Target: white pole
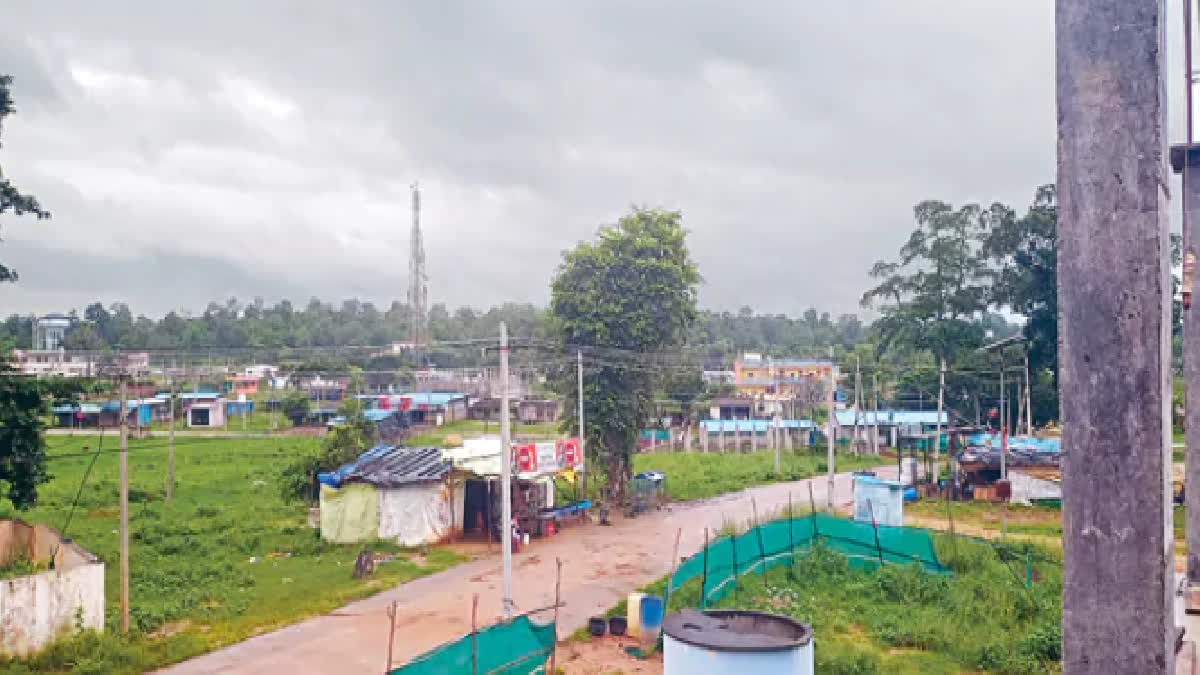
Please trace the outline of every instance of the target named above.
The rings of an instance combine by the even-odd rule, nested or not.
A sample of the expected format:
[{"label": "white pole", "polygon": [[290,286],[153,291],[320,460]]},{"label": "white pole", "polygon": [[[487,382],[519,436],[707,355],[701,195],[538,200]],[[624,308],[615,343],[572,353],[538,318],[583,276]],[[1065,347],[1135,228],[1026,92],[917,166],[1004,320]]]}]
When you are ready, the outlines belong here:
[{"label": "white pole", "polygon": [[586,452],[585,448],[586,444],[584,428],[584,417],[583,374],[582,351],[577,349],[578,422],[579,430],[579,441],[580,455],[583,460],[583,466],[580,477],[582,490],[583,499],[587,500],[587,467]]},{"label": "white pole", "polygon": [[936,425],[936,433],[934,441],[933,458],[934,456],[934,469],[933,484],[936,485],[938,480],[939,468],[940,449],[942,434],[942,417],[944,406],[944,393],[945,385],[946,363],[943,357],[940,364],[938,401]]},{"label": "white pole", "polygon": [[500,358],[501,408],[500,412],[501,440],[502,521],[501,530],[503,588],[503,614],[506,619],[511,618],[513,609],[512,588],[512,530],[511,525],[512,515],[511,492],[511,438],[509,414],[509,347],[506,323],[500,322]]},{"label": "white pole", "polygon": [[170,381],[169,414],[169,443],[166,499],[169,503],[173,500],[175,463],[175,385],[174,377]]},{"label": "white pole", "polygon": [[836,394],[836,365],[833,358],[835,354],[831,346],[829,350],[830,358],[830,386],[827,394],[828,414],[828,436],[827,451],[828,489],[827,498],[829,512],[834,511],[835,457],[835,450],[834,431],[836,427],[836,418],[834,412]]},{"label": "white pole", "polygon": [[1001,480],[1007,477],[1006,467],[1007,437],[1006,401],[1007,397],[1005,387],[1004,366],[1002,361],[1000,376],[1000,393],[999,416],[1001,436],[1001,453],[1000,468]]},{"label": "white pole", "polygon": [[1026,351],[1024,358],[1025,397],[1026,425],[1026,431],[1027,435],[1032,436],[1031,393],[1031,384],[1029,366],[1028,351]]},{"label": "white pole", "polygon": [[120,397],[120,463],[119,467],[120,483],[119,508],[120,522],[120,629],[123,634],[128,633],[130,626],[130,617],[129,596],[130,588],[128,494],[128,434],[126,377],[123,371],[120,377],[119,393]]}]

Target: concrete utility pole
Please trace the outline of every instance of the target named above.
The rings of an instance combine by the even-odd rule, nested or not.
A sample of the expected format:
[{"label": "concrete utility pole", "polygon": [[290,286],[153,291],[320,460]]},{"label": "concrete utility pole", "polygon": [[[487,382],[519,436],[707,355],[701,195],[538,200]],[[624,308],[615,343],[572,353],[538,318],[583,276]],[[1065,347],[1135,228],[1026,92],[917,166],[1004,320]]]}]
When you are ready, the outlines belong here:
[{"label": "concrete utility pole", "polygon": [[834,360],[834,351],[831,346],[829,350],[830,358],[830,386],[827,394],[828,414],[828,435],[827,454],[828,488],[827,498],[829,511],[833,513],[834,507],[835,461],[835,448],[834,431],[836,427],[836,418],[834,412],[836,393],[836,364]]},{"label": "concrete utility pole", "polygon": [[1166,151],[1167,106],[1164,70],[1166,10],[1164,0],[1056,0],[1056,33],[1058,149],[1058,261],[1060,388],[1063,429],[1063,527],[1064,569],[1062,625],[1064,673],[1175,673],[1175,637],[1170,482],[1170,352],[1171,324]]},{"label": "concrete utility pole", "polygon": [[587,500],[587,468],[585,428],[583,380],[583,372],[582,351],[577,349],[577,375],[578,397],[578,415],[579,437],[580,455],[583,459],[583,466],[580,479],[582,489],[583,499]]},{"label": "concrete utility pole", "polygon": [[1007,392],[1005,386],[1005,374],[1003,360],[1000,372],[999,403],[999,421],[1001,446],[1000,469],[1000,477],[1002,480],[1007,479],[1006,464],[1008,428],[1007,419]]},{"label": "concrete utility pole", "polygon": [[862,401],[860,394],[861,390],[861,367],[860,358],[856,353],[855,382],[854,425],[852,441],[855,455],[858,455],[859,429],[860,413]]},{"label": "concrete utility pole", "polygon": [[872,449],[871,454],[879,454],[878,431],[879,412],[878,393],[878,380],[877,373],[872,373],[873,420],[871,437],[872,439]]},{"label": "concrete utility pole", "polygon": [[940,455],[942,432],[942,417],[944,409],[944,395],[945,385],[946,363],[944,356],[940,361],[939,380],[939,385],[936,422],[936,432],[934,441],[933,458],[934,456],[932,481],[936,486],[940,470]]},{"label": "concrete utility pole", "polygon": [[1027,435],[1032,437],[1033,431],[1031,408],[1031,383],[1029,365],[1028,349],[1027,344],[1024,356],[1025,401],[1025,409],[1026,417],[1025,422]]},{"label": "concrete utility pole", "polygon": [[[1200,486],[1200,444],[1200,312],[1191,310],[1190,303],[1182,313],[1183,333],[1183,361],[1185,388],[1185,484],[1187,560],[1187,580],[1190,587],[1200,586]],[[1200,178],[1196,172],[1200,167],[1200,146],[1190,145],[1172,148],[1171,159],[1175,171],[1183,174],[1182,194],[1185,209],[1183,213],[1185,260],[1190,256],[1194,260],[1195,254],[1191,247],[1200,231]],[[1194,261],[1190,266],[1185,262],[1183,275],[1194,274]]]},{"label": "concrete utility pole", "polygon": [[167,473],[166,499],[169,504],[173,499],[173,494],[175,482],[175,421],[176,389],[173,377],[170,382],[169,413],[169,422],[168,462]]},{"label": "concrete utility pole", "polygon": [[119,502],[120,522],[120,624],[122,633],[128,633],[130,625],[129,602],[129,534],[128,507],[128,425],[127,386],[125,373],[122,372],[119,379],[120,413],[119,427],[120,431],[120,454],[119,458],[120,490]]},{"label": "concrete utility pole", "polygon": [[512,579],[512,516],[511,489],[512,477],[511,436],[509,414],[509,346],[506,323],[500,322],[500,345],[499,349],[500,361],[501,405],[500,415],[501,437],[501,474],[502,488],[501,523],[503,612],[505,619],[511,618],[513,610]]}]

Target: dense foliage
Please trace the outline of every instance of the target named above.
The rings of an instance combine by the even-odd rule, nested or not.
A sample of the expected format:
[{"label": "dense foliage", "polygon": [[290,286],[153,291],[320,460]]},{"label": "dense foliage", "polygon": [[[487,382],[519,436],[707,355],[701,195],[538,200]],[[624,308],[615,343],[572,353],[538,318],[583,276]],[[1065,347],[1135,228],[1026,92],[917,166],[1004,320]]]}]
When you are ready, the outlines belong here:
[{"label": "dense foliage", "polygon": [[[39,219],[50,218],[50,213],[42,208],[36,198],[31,195],[23,193],[6,177],[2,168],[0,168],[0,214],[11,212],[17,215],[32,214]],[[9,75],[0,75],[0,132],[2,132],[3,122],[6,117],[16,112],[10,90],[13,78]],[[18,277],[17,272],[0,263],[0,282],[9,282],[16,281]]]}]

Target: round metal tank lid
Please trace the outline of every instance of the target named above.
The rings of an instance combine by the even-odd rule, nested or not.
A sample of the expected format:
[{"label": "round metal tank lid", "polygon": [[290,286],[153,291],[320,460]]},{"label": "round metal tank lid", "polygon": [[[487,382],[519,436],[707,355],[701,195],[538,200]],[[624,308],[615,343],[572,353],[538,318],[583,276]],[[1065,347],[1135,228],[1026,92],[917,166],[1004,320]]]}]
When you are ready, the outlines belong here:
[{"label": "round metal tank lid", "polygon": [[686,609],[669,616],[664,620],[662,629],[664,633],[674,639],[694,646],[719,651],[746,652],[778,651],[795,649],[806,645],[812,640],[812,628],[788,617],[746,610],[710,610],[703,612],[691,609]]}]

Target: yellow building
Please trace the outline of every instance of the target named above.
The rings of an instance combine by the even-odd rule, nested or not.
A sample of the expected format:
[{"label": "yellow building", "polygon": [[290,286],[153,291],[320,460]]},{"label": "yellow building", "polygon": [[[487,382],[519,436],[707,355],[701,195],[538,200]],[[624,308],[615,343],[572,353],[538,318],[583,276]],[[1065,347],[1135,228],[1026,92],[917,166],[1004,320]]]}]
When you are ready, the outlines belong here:
[{"label": "yellow building", "polygon": [[758,354],[747,353],[734,364],[734,383],[740,395],[765,400],[789,399],[807,395],[816,387],[823,391],[828,389],[831,371],[836,379],[838,372],[836,364],[829,360],[809,359],[779,359],[765,358]]}]

